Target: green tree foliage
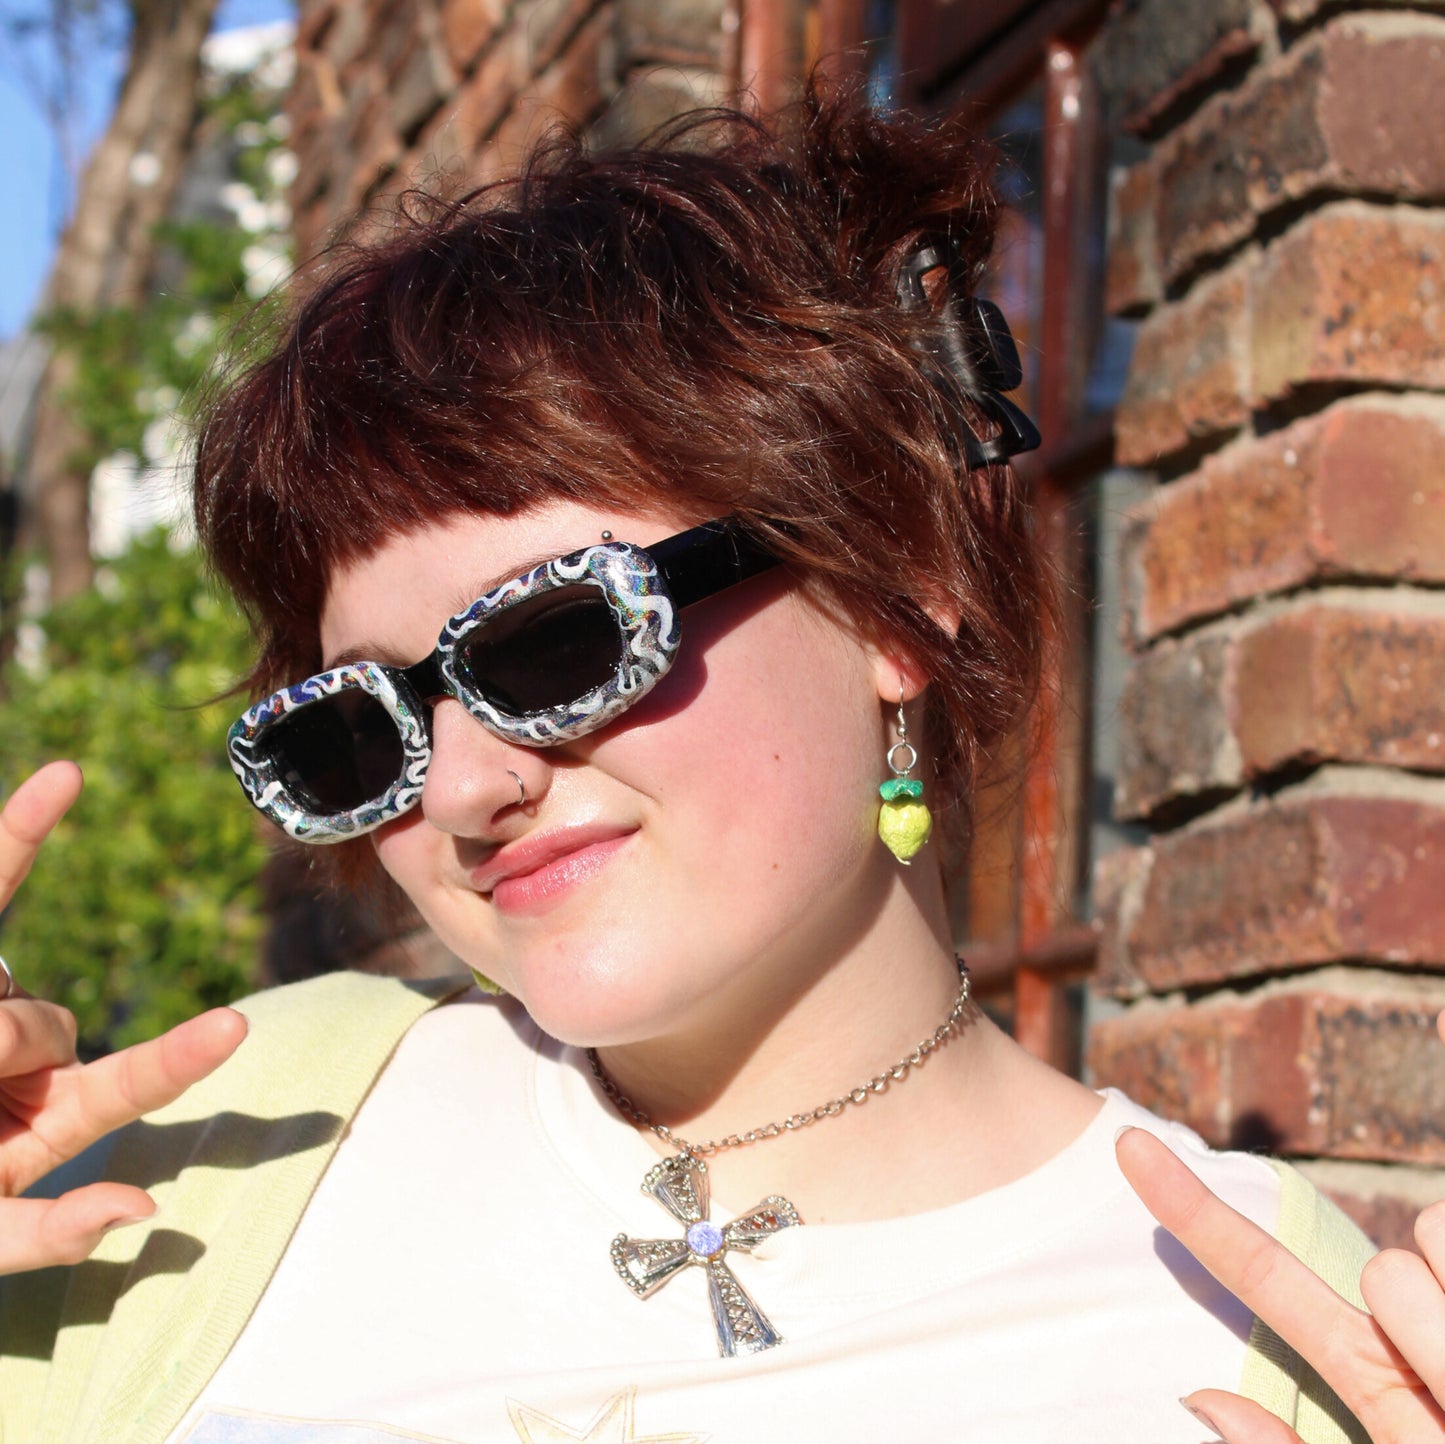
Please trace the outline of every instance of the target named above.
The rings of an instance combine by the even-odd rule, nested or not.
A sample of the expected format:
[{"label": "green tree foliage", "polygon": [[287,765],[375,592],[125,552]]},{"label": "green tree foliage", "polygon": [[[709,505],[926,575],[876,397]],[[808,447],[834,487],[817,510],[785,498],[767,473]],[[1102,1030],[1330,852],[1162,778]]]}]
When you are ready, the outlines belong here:
[{"label": "green tree foliage", "polygon": [[163,222],[157,229],[160,283],[138,304],[115,305],[80,314],[63,307],[54,308],[35,323],[56,348],[76,355],[77,379],[63,397],[85,438],[85,448],[69,462],[85,471],[118,452],[147,457],[147,428],[176,413],[183,422],[189,405],[228,356],[244,354],[263,341],[279,300],[265,277],[254,269],[269,256],[284,256],[289,248],[284,235],[267,220],[267,206],[280,200],[282,189],[274,165],[284,153],[285,126],[276,124],[274,96],[256,87],[248,76],[212,77],[201,129],[209,144],[225,149],[231,172],[262,219],[249,224],[208,219]]},{"label": "green tree foliage", "polygon": [[[224,737],[239,702],[221,699],[250,668],[247,629],[232,603],[216,594],[196,554],[157,532],[101,562],[94,588],[27,619],[0,685],[0,792],[7,792],[42,761],[68,756],[81,764],[87,785],[0,922],[0,945],[29,988],[76,1011],[84,1050],[93,1053],[141,1039],[256,987],[262,924],[258,878],[267,855],[258,823],[224,760]],[[288,214],[281,198],[289,171],[275,87],[251,73],[208,73],[202,141],[226,160],[235,216],[167,222],[160,230],[156,286],[139,302],[79,315],[56,309],[42,323],[54,346],[75,356],[74,383],[65,393],[82,453],[71,460],[87,472],[100,460],[128,459],[135,486],[175,489],[184,471],[187,411],[204,378],[226,370],[228,357],[259,338],[277,304],[272,289],[286,267]]]},{"label": "green tree foliage", "polygon": [[256,879],[266,856],[254,819],[224,759],[224,736],[237,704],[219,697],[246,670],[249,647],[245,625],[232,604],[218,596],[193,552],[176,552],[159,534],[137,542],[101,572],[96,589],[54,608],[44,617],[43,650],[9,667],[0,712],[6,791],[43,760],[69,756],[81,764],[87,781],[81,799],[53,836],[2,922],[0,940],[28,987],[75,1010],[84,1046],[92,1052],[148,1037],[207,1006],[227,1002],[254,987],[260,916]]}]

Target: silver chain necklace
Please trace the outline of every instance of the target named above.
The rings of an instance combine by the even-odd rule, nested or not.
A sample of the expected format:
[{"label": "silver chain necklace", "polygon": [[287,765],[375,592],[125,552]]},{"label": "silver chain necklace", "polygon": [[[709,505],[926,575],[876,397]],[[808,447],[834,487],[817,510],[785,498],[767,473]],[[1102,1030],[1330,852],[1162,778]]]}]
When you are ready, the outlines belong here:
[{"label": "silver chain necklace", "polygon": [[662,1205],[686,1230],[682,1240],[637,1240],[620,1233],[611,1244],[612,1265],[637,1296],[647,1298],[681,1270],[693,1264],[705,1268],[719,1352],[725,1357],[765,1350],[784,1341],[722,1260],[731,1249],[748,1252],[771,1235],[803,1222],[790,1201],[775,1194],[720,1228],[709,1221],[710,1201],[706,1157],[796,1131],[841,1113],[850,1105],[861,1106],[871,1097],[904,1080],[956,1032],[970,1000],[970,979],[965,962],[956,958],[961,982],[951,1009],[936,1029],[904,1057],[865,1083],[810,1110],[756,1128],[699,1143],[690,1143],[640,1109],[608,1076],[595,1049],[586,1050],[592,1073],[609,1101],[630,1121],[651,1131],[680,1152],[656,1164],[644,1178],[641,1190]]}]

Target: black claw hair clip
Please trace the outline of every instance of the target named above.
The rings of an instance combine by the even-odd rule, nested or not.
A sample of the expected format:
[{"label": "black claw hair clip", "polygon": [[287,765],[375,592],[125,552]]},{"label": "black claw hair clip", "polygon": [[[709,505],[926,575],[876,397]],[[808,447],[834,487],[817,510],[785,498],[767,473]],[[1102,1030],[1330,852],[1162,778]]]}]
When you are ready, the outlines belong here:
[{"label": "black claw hair clip", "polygon": [[[1001,393],[1017,389],[1024,377],[1017,347],[1001,310],[992,302],[972,295],[955,259],[935,243],[925,242],[904,261],[897,282],[898,302],[905,311],[919,311],[930,305],[922,278],[940,267],[947,269],[948,283],[937,325],[922,344],[925,374],[956,414],[957,432],[966,466],[972,470],[1003,462],[1041,445],[1041,434],[1026,413]],[[979,411],[996,426],[996,435],[980,436],[972,416]]]}]

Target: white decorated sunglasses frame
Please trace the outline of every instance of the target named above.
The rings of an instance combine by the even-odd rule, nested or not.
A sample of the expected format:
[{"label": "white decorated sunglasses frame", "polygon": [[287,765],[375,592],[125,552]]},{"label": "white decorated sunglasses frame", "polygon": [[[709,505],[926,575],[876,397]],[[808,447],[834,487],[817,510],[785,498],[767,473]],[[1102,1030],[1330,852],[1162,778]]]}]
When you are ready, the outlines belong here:
[{"label": "white decorated sunglasses frame", "polygon": [[[431,751],[426,701],[433,696],[452,695],[484,726],[503,739],[522,746],[547,747],[572,741],[599,729],[647,695],[673,664],[681,639],[678,610],[777,565],[777,558],[728,517],[674,535],[645,549],[620,541],[606,541],[545,563],[495,588],[446,622],[434,653],[404,669],[369,661],[349,662],[279,691],[251,706],[231,728],[226,745],[230,764],[251,803],[294,840],[324,845],[355,838],[409,811],[420,798]],[[617,670],[605,682],[573,700],[534,712],[511,714],[496,707],[456,675],[456,652],[475,631],[511,608],[551,591],[581,585],[598,588],[617,624],[620,644]],[[373,696],[395,723],[404,754],[400,773],[383,794],[347,811],[320,813],[305,807],[284,784],[277,758],[265,748],[266,733],[279,721],[310,704],[354,690]]]}]

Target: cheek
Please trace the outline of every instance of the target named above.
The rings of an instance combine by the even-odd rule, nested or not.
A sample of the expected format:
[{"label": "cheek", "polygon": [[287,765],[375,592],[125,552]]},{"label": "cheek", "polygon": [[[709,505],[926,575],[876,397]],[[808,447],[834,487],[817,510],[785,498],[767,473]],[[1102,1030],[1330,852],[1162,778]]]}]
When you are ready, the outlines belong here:
[{"label": "cheek", "polygon": [[876,790],[883,764],[880,713],[869,670],[857,648],[830,635],[816,636],[817,624],[783,614],[773,632],[743,648],[712,647],[706,655],[707,678],[690,705],[657,730],[657,762],[667,792],[706,818],[693,833],[698,850],[721,866],[766,859],[769,870],[794,871],[808,854],[826,854],[836,846],[851,852],[871,834],[876,818]]},{"label": "cheek", "polygon": [[370,839],[377,861],[390,878],[405,892],[423,915],[427,915],[426,879],[432,867],[424,822],[419,807],[401,818],[386,824],[372,833]]}]

